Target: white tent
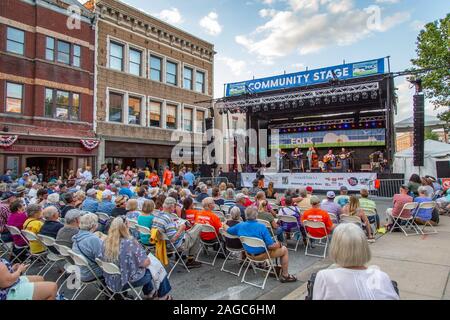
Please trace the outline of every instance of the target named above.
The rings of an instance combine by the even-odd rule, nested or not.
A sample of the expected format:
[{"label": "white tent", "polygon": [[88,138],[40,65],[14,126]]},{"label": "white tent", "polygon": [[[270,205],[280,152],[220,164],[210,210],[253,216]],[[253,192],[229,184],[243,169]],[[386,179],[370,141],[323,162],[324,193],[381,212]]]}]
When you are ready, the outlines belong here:
[{"label": "white tent", "polygon": [[410,175],[414,173],[418,174],[421,176],[429,175],[435,177],[437,176],[436,162],[446,160],[450,161],[450,144],[448,144],[432,140],[425,140],[424,157],[424,167],[413,167],[413,159],[414,155],[413,151],[413,147],[407,149],[402,151],[395,154],[394,159],[394,166],[393,164],[394,173],[405,173],[405,179],[409,179]]}]

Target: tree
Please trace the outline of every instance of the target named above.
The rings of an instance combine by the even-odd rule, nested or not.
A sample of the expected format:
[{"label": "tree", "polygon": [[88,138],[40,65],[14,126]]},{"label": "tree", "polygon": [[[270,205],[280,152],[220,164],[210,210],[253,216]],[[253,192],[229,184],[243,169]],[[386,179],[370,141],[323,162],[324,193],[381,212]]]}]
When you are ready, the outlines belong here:
[{"label": "tree", "polygon": [[445,138],[445,142],[448,143],[448,137],[450,126],[450,109],[449,111],[443,112],[439,114],[437,116],[440,120],[445,122],[444,128]]},{"label": "tree", "polygon": [[439,141],[439,135],[435,132],[434,132],[430,129],[426,129],[425,132],[425,140],[432,140]]},{"label": "tree", "polygon": [[450,106],[450,52],[449,48],[450,24],[450,13],[445,18],[429,23],[428,23],[420,33],[417,39],[417,58],[411,60],[415,70],[420,69],[434,69],[424,73],[421,77],[423,87],[426,97],[430,99],[436,108]]}]

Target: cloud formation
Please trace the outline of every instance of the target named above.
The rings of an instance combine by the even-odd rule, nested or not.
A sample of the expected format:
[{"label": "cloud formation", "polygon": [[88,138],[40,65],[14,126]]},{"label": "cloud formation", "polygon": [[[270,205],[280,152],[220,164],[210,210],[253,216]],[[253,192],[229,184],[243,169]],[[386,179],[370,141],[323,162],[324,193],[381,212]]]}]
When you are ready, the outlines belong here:
[{"label": "cloud formation", "polygon": [[201,19],[199,23],[202,28],[204,28],[205,32],[213,36],[217,36],[221,33],[223,28],[222,27],[219,23],[218,19],[219,17],[217,13],[215,12],[210,12],[209,14]]},{"label": "cloud formation", "polygon": [[184,20],[181,14],[177,8],[173,7],[172,8],[163,10],[159,13],[155,15],[158,18],[170,24],[181,24],[185,21]]}]

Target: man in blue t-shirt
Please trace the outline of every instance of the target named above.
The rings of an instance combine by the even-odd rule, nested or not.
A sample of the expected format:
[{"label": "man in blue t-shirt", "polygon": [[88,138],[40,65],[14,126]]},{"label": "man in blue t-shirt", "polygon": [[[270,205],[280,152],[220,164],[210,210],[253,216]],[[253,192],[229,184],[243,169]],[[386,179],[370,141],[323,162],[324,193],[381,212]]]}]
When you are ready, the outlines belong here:
[{"label": "man in blue t-shirt", "polygon": [[[428,221],[432,224],[435,225],[439,222],[439,214],[435,215],[434,220],[433,217],[433,208],[427,209],[421,209],[417,208],[413,214],[415,218],[416,223],[421,224],[423,224]],[[421,203],[428,202],[432,202],[431,198],[427,196],[427,190],[425,187],[421,186],[418,190],[419,196],[414,199],[414,202],[419,203],[419,207]]]},{"label": "man in blue t-shirt", "polygon": [[194,184],[195,180],[195,177],[193,173],[192,174],[192,169],[188,168],[187,172],[184,175],[184,180],[185,180],[189,183],[189,187],[192,191],[193,189]]},{"label": "man in blue t-shirt", "polygon": [[[256,207],[248,207],[245,212],[247,222],[242,222],[232,227],[228,227],[225,223],[223,226],[229,234],[241,237],[243,236],[257,238],[264,241],[269,253],[270,259],[280,258],[281,262],[281,271],[280,280],[282,283],[289,282],[293,282],[297,281],[296,277],[288,273],[288,263],[289,261],[287,248],[279,242],[274,241],[265,225],[257,221],[258,212]],[[259,247],[251,247],[245,244],[243,244],[246,253],[251,256],[252,259],[259,261],[263,261],[268,258],[265,248]]]}]

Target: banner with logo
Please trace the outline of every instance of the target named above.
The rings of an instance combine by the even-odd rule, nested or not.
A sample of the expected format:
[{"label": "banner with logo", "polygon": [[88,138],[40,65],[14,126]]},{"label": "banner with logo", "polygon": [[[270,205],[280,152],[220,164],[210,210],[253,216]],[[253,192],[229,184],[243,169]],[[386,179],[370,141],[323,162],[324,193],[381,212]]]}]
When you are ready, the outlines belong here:
[{"label": "banner with logo", "polygon": [[385,70],[384,58],[373,60],[353,63],[319,69],[287,74],[235,83],[226,84],[226,97],[242,95],[248,93],[256,93],[291,88],[306,86],[317,84],[326,83],[333,79],[338,79],[342,80],[379,74],[383,74]]},{"label": "banner with logo", "polygon": [[[367,188],[369,189],[372,184],[370,182],[377,179],[377,173],[271,173],[269,174],[264,174],[264,186],[267,187],[270,182],[273,182],[275,189],[286,189],[291,188],[296,189],[303,186],[303,187],[310,186],[316,190],[329,191],[338,191],[343,186],[347,187],[349,191],[359,191],[363,188]],[[244,187],[252,187],[252,183],[256,178],[256,173],[241,173],[241,182]]]}]

